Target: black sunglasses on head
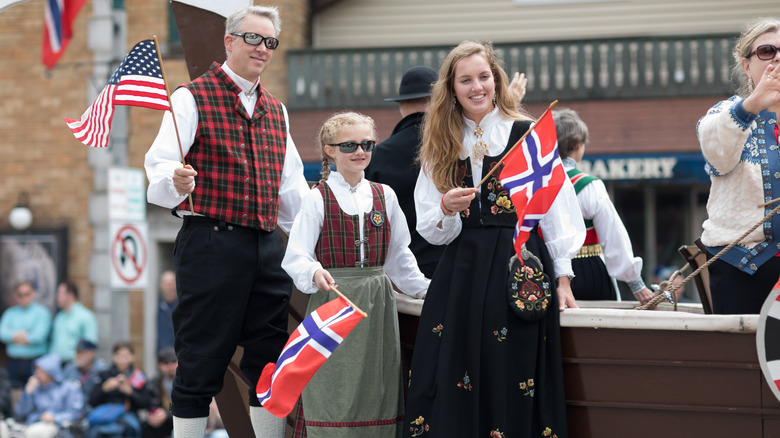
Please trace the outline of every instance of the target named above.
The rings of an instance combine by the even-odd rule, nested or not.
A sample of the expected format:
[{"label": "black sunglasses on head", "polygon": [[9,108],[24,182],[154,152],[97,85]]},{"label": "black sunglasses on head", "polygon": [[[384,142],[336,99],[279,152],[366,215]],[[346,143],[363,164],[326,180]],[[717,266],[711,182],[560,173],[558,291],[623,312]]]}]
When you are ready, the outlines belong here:
[{"label": "black sunglasses on head", "polygon": [[230,35],[243,37],[244,42],[250,45],[257,46],[264,42],[265,46],[270,50],[275,50],[279,44],[279,40],[276,38],[263,36],[256,33],[250,32],[245,32],[241,33],[231,33]]},{"label": "black sunglasses on head", "polygon": [[749,58],[755,54],[760,60],[770,60],[774,58],[780,48],[770,44],[765,45],[761,45],[756,48],[756,50],[750,53],[747,58]]},{"label": "black sunglasses on head", "polygon": [[356,151],[358,147],[362,147],[365,152],[372,152],[375,147],[376,143],[374,140],[367,140],[362,142],[344,142],[337,144],[331,144],[328,146],[337,146],[341,152],[346,153],[351,153]]}]

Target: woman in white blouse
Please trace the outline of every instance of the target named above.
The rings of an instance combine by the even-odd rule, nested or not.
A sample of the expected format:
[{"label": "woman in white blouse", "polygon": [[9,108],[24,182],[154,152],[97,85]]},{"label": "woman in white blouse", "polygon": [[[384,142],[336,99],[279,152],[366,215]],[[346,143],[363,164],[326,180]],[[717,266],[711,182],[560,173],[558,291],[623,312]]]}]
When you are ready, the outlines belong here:
[{"label": "woman in white blouse", "polygon": [[420,319],[412,363],[406,415],[408,437],[497,436],[518,437],[567,436],[560,345],[559,310],[577,306],[570,289],[571,259],[583,244],[585,230],[573,188],[568,179],[547,214],[541,220],[545,241],[533,232],[525,246],[542,261],[543,268],[553,283],[551,304],[531,322],[511,310],[507,297],[510,258],[514,255],[513,236],[518,216],[496,175],[477,187],[483,176],[530,127],[532,118],[517,109],[508,88],[509,80],[496,59],[491,45],[466,41],[452,50],[442,65],[432,96],[432,103],[424,125],[420,172],[415,191],[418,232],[433,244],[448,245],[432,279]]},{"label": "woman in white blouse", "polygon": [[555,121],[559,152],[568,175],[574,186],[587,230],[585,243],[573,262],[573,268],[576,275],[572,283],[572,289],[577,300],[613,300],[619,298],[612,277],[627,283],[634,296],[643,304],[653,298],[653,294],[645,284],[641,277],[643,263],[641,257],[634,257],[632,246],[628,233],[609,196],[603,182],[596,177],[580,172],[576,165],[582,160],[589,137],[589,132],[587,126],[575,111],[570,109],[553,110],[553,117]]}]

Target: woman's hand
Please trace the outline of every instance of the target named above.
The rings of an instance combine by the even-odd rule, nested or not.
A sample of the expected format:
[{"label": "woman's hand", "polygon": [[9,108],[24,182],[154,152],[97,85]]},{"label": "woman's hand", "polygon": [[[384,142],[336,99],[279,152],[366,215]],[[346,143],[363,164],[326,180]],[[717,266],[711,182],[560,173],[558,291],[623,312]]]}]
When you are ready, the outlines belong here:
[{"label": "woman's hand", "polygon": [[643,305],[650,301],[654,296],[654,294],[649,288],[645,287],[645,288],[633,294],[636,299]]},{"label": "woman's hand", "polygon": [[571,287],[571,280],[568,276],[563,276],[557,278],[558,285],[557,290],[559,305],[559,311],[563,312],[567,308],[578,308],[578,306],[572,292]]},{"label": "woman's hand", "polygon": [[442,211],[443,211],[445,215],[452,216],[459,212],[463,211],[468,208],[471,202],[474,198],[477,190],[474,188],[461,188],[459,187],[451,189],[443,195],[441,202]]},{"label": "woman's hand", "polygon": [[780,66],[770,63],[765,70],[751,95],[744,99],[742,103],[744,109],[753,114],[757,114],[762,110],[768,110],[776,112],[780,107]]},{"label": "woman's hand", "polygon": [[526,94],[527,79],[524,73],[517,73],[517,71],[514,75],[512,80],[508,87],[510,94],[512,97],[516,106],[520,106],[523,99]]}]

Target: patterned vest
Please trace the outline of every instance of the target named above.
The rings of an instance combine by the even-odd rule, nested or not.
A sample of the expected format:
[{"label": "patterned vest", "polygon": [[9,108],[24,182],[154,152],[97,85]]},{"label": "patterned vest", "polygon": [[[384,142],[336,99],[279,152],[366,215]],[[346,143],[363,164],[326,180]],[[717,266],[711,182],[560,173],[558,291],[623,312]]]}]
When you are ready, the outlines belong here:
[{"label": "patterned vest", "polygon": [[[496,171],[483,185],[479,194],[471,203],[469,208],[460,213],[463,228],[476,228],[490,226],[510,228],[515,228],[518,220],[516,210],[510,199],[508,191],[504,189],[498,178],[500,171]],[[531,122],[515,122],[511,131],[507,146],[501,155],[495,157],[485,156],[481,176],[487,174],[503,157],[506,153],[529,128]],[[472,167],[469,158],[459,161],[456,178],[461,187],[473,187]]]},{"label": "patterned vest", "polygon": [[[389,246],[391,227],[387,217],[383,190],[380,184],[369,182],[373,196],[373,210],[363,215],[349,215],[343,212],[329,186],[324,183],[317,186],[322,195],[324,204],[324,216],[323,225],[320,237],[315,249],[315,256],[325,269],[351,267],[369,267],[384,266]],[[361,261],[360,248],[362,243],[367,243],[366,259]],[[364,233],[362,239],[359,233],[359,220],[364,220]]]},{"label": "patterned vest", "polygon": [[[198,173],[195,190],[192,194],[194,211],[205,216],[250,228],[273,231],[277,223],[279,186],[284,162],[287,137],[287,127],[282,105],[267,91],[258,86],[259,95],[253,114],[248,114],[238,96],[241,90],[215,62],[205,74],[186,85],[194,97],[198,110],[198,125],[193,144],[187,155],[187,161]],[[189,201],[184,201],[179,208],[189,211]]]},{"label": "patterned vest", "polygon": [[[576,194],[579,194],[583,188],[592,182],[598,180],[598,178],[584,173],[576,168],[573,168],[566,172],[574,186]],[[598,236],[594,227],[592,219],[584,218],[586,230],[586,237],[583,246],[591,245],[600,243]]]}]

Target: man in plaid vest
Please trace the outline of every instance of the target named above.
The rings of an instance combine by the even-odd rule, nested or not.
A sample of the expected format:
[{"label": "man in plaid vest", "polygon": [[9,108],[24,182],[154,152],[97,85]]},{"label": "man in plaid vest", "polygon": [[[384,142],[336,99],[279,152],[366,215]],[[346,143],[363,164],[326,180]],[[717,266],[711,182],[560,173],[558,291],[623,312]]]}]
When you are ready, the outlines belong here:
[{"label": "man in plaid vest", "polygon": [[228,60],[222,65],[215,64],[200,77],[172,93],[172,104],[187,165],[182,167],[177,137],[170,113],[165,114],[159,133],[146,156],[145,165],[149,181],[148,202],[172,209],[185,220],[175,242],[174,257],[179,304],[173,314],[176,352],[179,364],[171,395],[175,437],[203,437],[212,397],[221,390],[224,373],[238,344],[245,348],[240,367],[251,383],[249,398],[251,420],[257,437],[284,437],[285,422],[266,412],[257,401],[254,390],[261,371],[267,362],[275,362],[287,339],[287,315],[292,282],[280,266],[284,250],[281,236],[275,232],[277,225],[288,233],[302,198],[309,191],[300,157],[289,134],[286,108],[260,85],[260,78],[279,43],[280,21],[276,7],[251,6],[233,13],[226,21],[225,46]]}]

